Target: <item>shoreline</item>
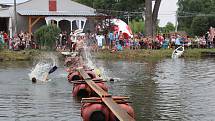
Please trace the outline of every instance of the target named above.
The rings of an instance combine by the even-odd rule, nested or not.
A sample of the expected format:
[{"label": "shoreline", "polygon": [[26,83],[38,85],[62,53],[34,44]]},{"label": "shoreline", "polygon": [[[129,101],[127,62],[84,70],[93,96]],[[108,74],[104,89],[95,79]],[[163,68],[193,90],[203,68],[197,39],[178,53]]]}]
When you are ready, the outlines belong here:
[{"label": "shoreline", "polygon": [[1,50],[0,53],[0,62],[11,61],[29,61],[33,60],[35,56],[37,56],[41,54],[41,51],[37,50],[25,50],[19,51],[5,50]]},{"label": "shoreline", "polygon": [[[138,50],[125,50],[112,53],[111,54],[110,50],[102,50],[98,52],[95,52],[94,54],[97,59],[112,60],[125,60],[148,61],[157,61],[165,59],[171,58],[173,50],[174,49],[162,49],[156,50],[144,49],[140,49]],[[215,53],[215,49],[185,49],[184,53],[181,58],[192,59],[199,59],[203,57],[211,57],[205,54],[206,53]],[[213,57],[215,57],[214,55]]]},{"label": "shoreline", "polygon": [[[111,54],[110,50],[99,50],[98,52],[94,52],[92,53],[95,57],[96,59],[113,60],[121,60],[140,61],[157,61],[165,59],[171,58],[171,57],[173,50],[171,49],[161,49],[157,50],[143,49],[133,50],[125,49],[125,50],[112,53]],[[48,52],[47,51],[37,50],[27,50],[17,51],[5,50],[1,50],[0,53],[0,62],[9,61],[30,61],[44,52]],[[207,56],[208,57],[205,53],[209,53],[209,57],[210,57],[210,53],[214,53],[215,54],[215,49],[185,49],[184,53],[181,58],[193,59],[199,59],[199,58]],[[215,57],[215,55],[214,55],[212,54],[211,56]]]}]

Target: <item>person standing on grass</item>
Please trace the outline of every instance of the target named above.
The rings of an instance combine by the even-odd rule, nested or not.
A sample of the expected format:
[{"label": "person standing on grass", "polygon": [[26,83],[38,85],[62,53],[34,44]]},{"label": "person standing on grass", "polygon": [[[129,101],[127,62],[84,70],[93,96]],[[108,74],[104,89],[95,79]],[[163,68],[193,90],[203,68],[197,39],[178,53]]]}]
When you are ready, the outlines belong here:
[{"label": "person standing on grass", "polygon": [[2,45],[4,43],[3,32],[0,32],[0,45]]},{"label": "person standing on grass", "polygon": [[4,39],[4,44],[5,42],[8,49],[9,41],[8,35],[5,31],[3,35]]},{"label": "person standing on grass", "polygon": [[119,43],[123,48],[124,44],[124,36],[122,32],[123,31],[120,31],[119,36]]},{"label": "person standing on grass", "polygon": [[108,42],[109,46],[109,48],[113,48],[112,47],[114,39],[114,35],[112,31],[111,31],[108,36],[109,40],[109,44]]}]

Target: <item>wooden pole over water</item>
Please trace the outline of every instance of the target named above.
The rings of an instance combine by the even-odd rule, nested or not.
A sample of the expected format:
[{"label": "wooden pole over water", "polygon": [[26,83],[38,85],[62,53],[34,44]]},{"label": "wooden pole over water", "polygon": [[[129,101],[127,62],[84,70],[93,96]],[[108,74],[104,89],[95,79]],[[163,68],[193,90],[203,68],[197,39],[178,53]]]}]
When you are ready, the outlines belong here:
[{"label": "wooden pole over water", "polygon": [[77,70],[79,71],[80,75],[84,78],[85,82],[89,85],[91,89],[95,91],[100,97],[101,99],[104,103],[114,114],[120,121],[135,121],[135,119],[134,119],[124,110],[116,103],[110,94],[109,94],[100,87],[96,85],[96,84],[89,76],[84,70],[83,68],[78,68]]}]

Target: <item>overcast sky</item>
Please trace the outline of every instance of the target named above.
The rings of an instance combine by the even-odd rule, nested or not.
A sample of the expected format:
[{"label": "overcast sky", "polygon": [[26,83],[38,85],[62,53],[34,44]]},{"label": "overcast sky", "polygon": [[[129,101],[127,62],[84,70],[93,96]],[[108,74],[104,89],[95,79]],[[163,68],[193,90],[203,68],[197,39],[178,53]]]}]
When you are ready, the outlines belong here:
[{"label": "overcast sky", "polygon": [[177,5],[177,1],[179,0],[162,0],[159,12],[159,15],[158,19],[160,19],[160,26],[165,26],[167,22],[170,22],[174,24],[176,23],[176,17]]},{"label": "overcast sky", "polygon": [[[167,22],[171,22],[171,23],[175,24],[176,19],[175,15],[177,14],[175,14],[177,9],[177,5],[176,5],[178,0],[162,0],[160,8],[159,15],[158,19],[160,20],[160,26],[165,26]],[[0,0],[0,3],[13,3],[14,0]],[[28,0],[17,0],[17,2],[23,2]]]}]

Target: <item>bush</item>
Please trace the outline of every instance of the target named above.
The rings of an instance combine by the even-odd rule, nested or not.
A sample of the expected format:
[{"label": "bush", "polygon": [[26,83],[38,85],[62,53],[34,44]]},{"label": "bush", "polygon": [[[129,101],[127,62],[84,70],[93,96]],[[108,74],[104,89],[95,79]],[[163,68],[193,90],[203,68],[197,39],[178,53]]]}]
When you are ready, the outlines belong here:
[{"label": "bush", "polygon": [[132,20],[133,21],[129,22],[129,26],[131,27],[133,33],[144,32],[144,26],[145,28],[144,24],[144,21],[138,20],[140,21]]},{"label": "bush", "polygon": [[209,21],[207,17],[202,17],[196,16],[193,20],[191,25],[191,29],[193,33],[193,35],[198,35],[199,36],[200,35],[201,36],[205,34],[206,31],[207,33],[207,29],[208,30],[210,26],[209,25]]},{"label": "bush", "polygon": [[48,49],[53,50],[51,49],[55,48],[56,40],[61,30],[56,26],[50,25],[46,26],[48,25],[43,25],[45,26],[40,27],[35,33],[34,35],[36,39],[37,44],[39,45],[40,49]]},{"label": "bush", "polygon": [[0,43],[0,51],[3,50],[3,47]]},{"label": "bush", "polygon": [[0,51],[5,49],[6,45],[5,43],[0,43]]}]

